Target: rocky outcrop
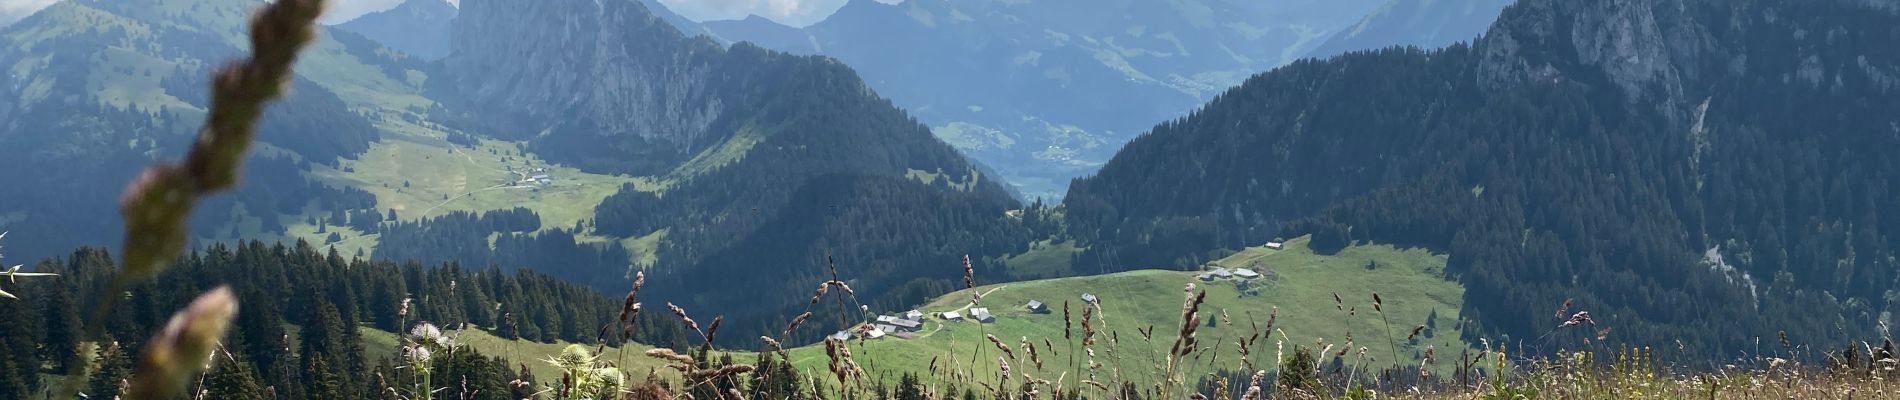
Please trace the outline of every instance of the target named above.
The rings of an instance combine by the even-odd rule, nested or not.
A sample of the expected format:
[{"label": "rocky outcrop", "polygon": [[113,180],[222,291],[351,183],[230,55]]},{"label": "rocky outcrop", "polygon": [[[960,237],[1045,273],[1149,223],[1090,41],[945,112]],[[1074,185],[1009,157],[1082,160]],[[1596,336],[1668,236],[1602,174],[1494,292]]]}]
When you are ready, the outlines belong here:
[{"label": "rocky outcrop", "polygon": [[443,83],[435,87],[457,103],[462,118],[486,133],[502,137],[526,138],[557,130],[563,134],[592,135],[608,142],[623,142],[614,138],[630,134],[651,147],[643,150],[683,157],[706,145],[709,127],[725,107],[708,87],[724,49],[707,38],[688,38],[635,2],[620,0],[586,1],[466,0],[452,32],[453,55],[441,63]]},{"label": "rocky outcrop", "polygon": [[1500,91],[1524,83],[1604,79],[1620,90],[1631,103],[1656,99],[1664,114],[1686,124],[1695,94],[1691,84],[1713,47],[1704,23],[1688,16],[1687,8],[1703,0],[1634,0],[1566,1],[1527,0],[1510,7],[1478,45],[1482,61],[1478,68],[1481,88]]}]

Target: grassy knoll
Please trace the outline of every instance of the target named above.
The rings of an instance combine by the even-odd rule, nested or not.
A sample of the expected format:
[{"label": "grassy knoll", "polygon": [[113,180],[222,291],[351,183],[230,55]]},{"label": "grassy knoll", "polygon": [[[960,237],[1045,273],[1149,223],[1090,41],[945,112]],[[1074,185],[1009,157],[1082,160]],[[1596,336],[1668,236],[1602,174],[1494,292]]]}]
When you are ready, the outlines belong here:
[{"label": "grassy knoll", "polygon": [[[894,376],[903,372],[927,373],[934,360],[939,367],[993,374],[999,352],[984,337],[992,334],[1014,348],[1024,336],[1042,348],[1046,338],[1056,349],[1040,348],[1044,366],[1038,370],[1020,348],[1011,364],[1016,369],[1051,381],[1066,372],[1072,377],[1085,372],[1069,361],[1080,341],[1081,293],[1093,293],[1103,299],[1096,324],[1101,331],[1096,349],[1103,382],[1115,374],[1138,381],[1152,380],[1179,327],[1185,284],[1192,283],[1208,293],[1201,315],[1212,323],[1199,328],[1200,354],[1187,356],[1188,376],[1242,367],[1235,340],[1263,332],[1276,307],[1279,311],[1272,338],[1255,343],[1251,358],[1261,368],[1274,358],[1274,344],[1284,339],[1289,346],[1346,345],[1349,331],[1355,347],[1367,347],[1377,366],[1392,365],[1394,357],[1378,313],[1372,310],[1372,293],[1379,293],[1385,301],[1399,364],[1414,365],[1426,345],[1448,352],[1464,348],[1457,323],[1464,289],[1441,276],[1445,258],[1422,250],[1404,250],[1382,245],[1356,246],[1331,256],[1311,253],[1303,237],[1288,244],[1284,252],[1253,247],[1216,263],[1227,266],[1252,266],[1273,271],[1273,279],[1262,278],[1256,292],[1244,295],[1231,280],[1199,282],[1196,272],[1145,270],[1106,275],[1020,282],[978,287],[985,294],[981,303],[999,317],[993,325],[929,319],[922,334],[911,340],[885,339],[854,344],[853,353],[870,374]],[[803,369],[823,370],[828,361],[821,345],[793,350],[793,361]],[[965,309],[971,293],[961,290],[919,308],[926,313]],[[1431,336],[1409,344],[1405,335],[1435,312],[1438,318]],[[1063,302],[1069,301],[1076,324],[1072,330],[1076,344],[1064,339]],[[1020,307],[1031,299],[1053,304],[1051,314],[1032,314]],[[1139,332],[1154,327],[1153,340],[1144,340]],[[1345,310],[1335,305],[1333,292],[1343,297]]]}]

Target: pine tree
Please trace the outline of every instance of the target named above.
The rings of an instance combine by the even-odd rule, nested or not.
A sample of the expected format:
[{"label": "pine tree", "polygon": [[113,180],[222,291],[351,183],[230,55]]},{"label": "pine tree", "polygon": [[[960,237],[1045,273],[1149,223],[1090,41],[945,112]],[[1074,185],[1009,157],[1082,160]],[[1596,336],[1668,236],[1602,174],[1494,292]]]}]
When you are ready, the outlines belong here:
[{"label": "pine tree", "polygon": [[349,359],[348,349],[344,341],[344,331],[342,319],[334,304],[318,297],[318,304],[302,324],[300,354],[303,359],[304,385],[309,395],[315,398],[345,398],[345,391],[349,384],[345,365],[338,365]]},{"label": "pine tree", "polygon": [[267,391],[260,382],[255,370],[250,363],[225,357],[218,357],[215,364],[207,373],[204,379],[204,386],[205,398],[244,400],[262,400],[270,398]]},{"label": "pine tree", "polygon": [[59,282],[43,282],[49,290],[43,290],[40,296],[42,308],[41,317],[45,324],[43,343],[40,349],[40,358],[53,366],[53,374],[66,374],[78,359],[77,349],[79,344],[80,324],[76,306],[72,301],[69,288]]},{"label": "pine tree", "polygon": [[[38,338],[33,322],[31,305],[15,303],[11,304],[0,303],[0,321],[6,321],[0,324],[0,398],[22,398],[38,385],[39,357],[35,342]],[[39,294],[27,292],[20,288],[7,288],[7,290],[29,299],[38,298]]]},{"label": "pine tree", "polygon": [[893,398],[896,400],[926,400],[926,395],[921,382],[915,374],[906,372],[901,378]]},{"label": "pine tree", "polygon": [[132,359],[128,349],[120,343],[107,336],[103,342],[107,344],[101,348],[95,362],[98,367],[91,379],[89,387],[86,393],[92,398],[113,398],[121,392],[121,384],[132,375]]}]

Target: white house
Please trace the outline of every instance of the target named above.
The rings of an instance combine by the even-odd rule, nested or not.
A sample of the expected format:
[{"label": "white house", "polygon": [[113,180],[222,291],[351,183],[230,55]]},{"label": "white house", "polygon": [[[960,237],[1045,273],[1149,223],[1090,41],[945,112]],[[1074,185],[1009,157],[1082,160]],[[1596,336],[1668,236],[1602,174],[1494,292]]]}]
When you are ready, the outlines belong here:
[{"label": "white house", "polygon": [[1284,243],[1280,242],[1269,242],[1265,244],[1266,248],[1273,250],[1284,250]]}]

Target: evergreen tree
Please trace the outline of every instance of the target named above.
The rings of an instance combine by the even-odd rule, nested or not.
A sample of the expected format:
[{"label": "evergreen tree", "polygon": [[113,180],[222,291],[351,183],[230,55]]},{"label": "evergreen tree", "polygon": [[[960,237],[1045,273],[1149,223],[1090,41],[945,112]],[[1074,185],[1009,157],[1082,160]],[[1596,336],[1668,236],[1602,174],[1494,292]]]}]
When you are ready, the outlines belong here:
[{"label": "evergreen tree", "polygon": [[346,366],[339,363],[350,359],[349,350],[345,343],[343,321],[334,304],[319,299],[316,307],[304,321],[300,335],[300,354],[303,359],[304,385],[309,395],[315,398],[337,399],[344,398],[350,384]]},{"label": "evergreen tree", "polygon": [[98,368],[92,376],[86,393],[91,398],[115,398],[121,391],[122,385],[132,374],[132,355],[127,347],[108,336],[101,342],[105,344],[100,349],[95,361]]},{"label": "evergreen tree", "polygon": [[263,400],[271,398],[250,363],[245,360],[217,357],[213,366],[207,373],[204,379],[205,398],[244,400]]},{"label": "evergreen tree", "polygon": [[[41,320],[45,323],[43,341],[40,350],[40,358],[52,366],[52,374],[66,374],[75,362],[79,362],[77,351],[81,334],[79,317],[69,289],[64,285],[64,281],[49,281],[39,283],[48,289],[40,292]],[[51,268],[55,264],[41,263],[41,269]]]},{"label": "evergreen tree", "polygon": [[913,373],[906,372],[901,378],[893,397],[894,400],[926,400],[926,394],[924,386],[918,377]]}]

